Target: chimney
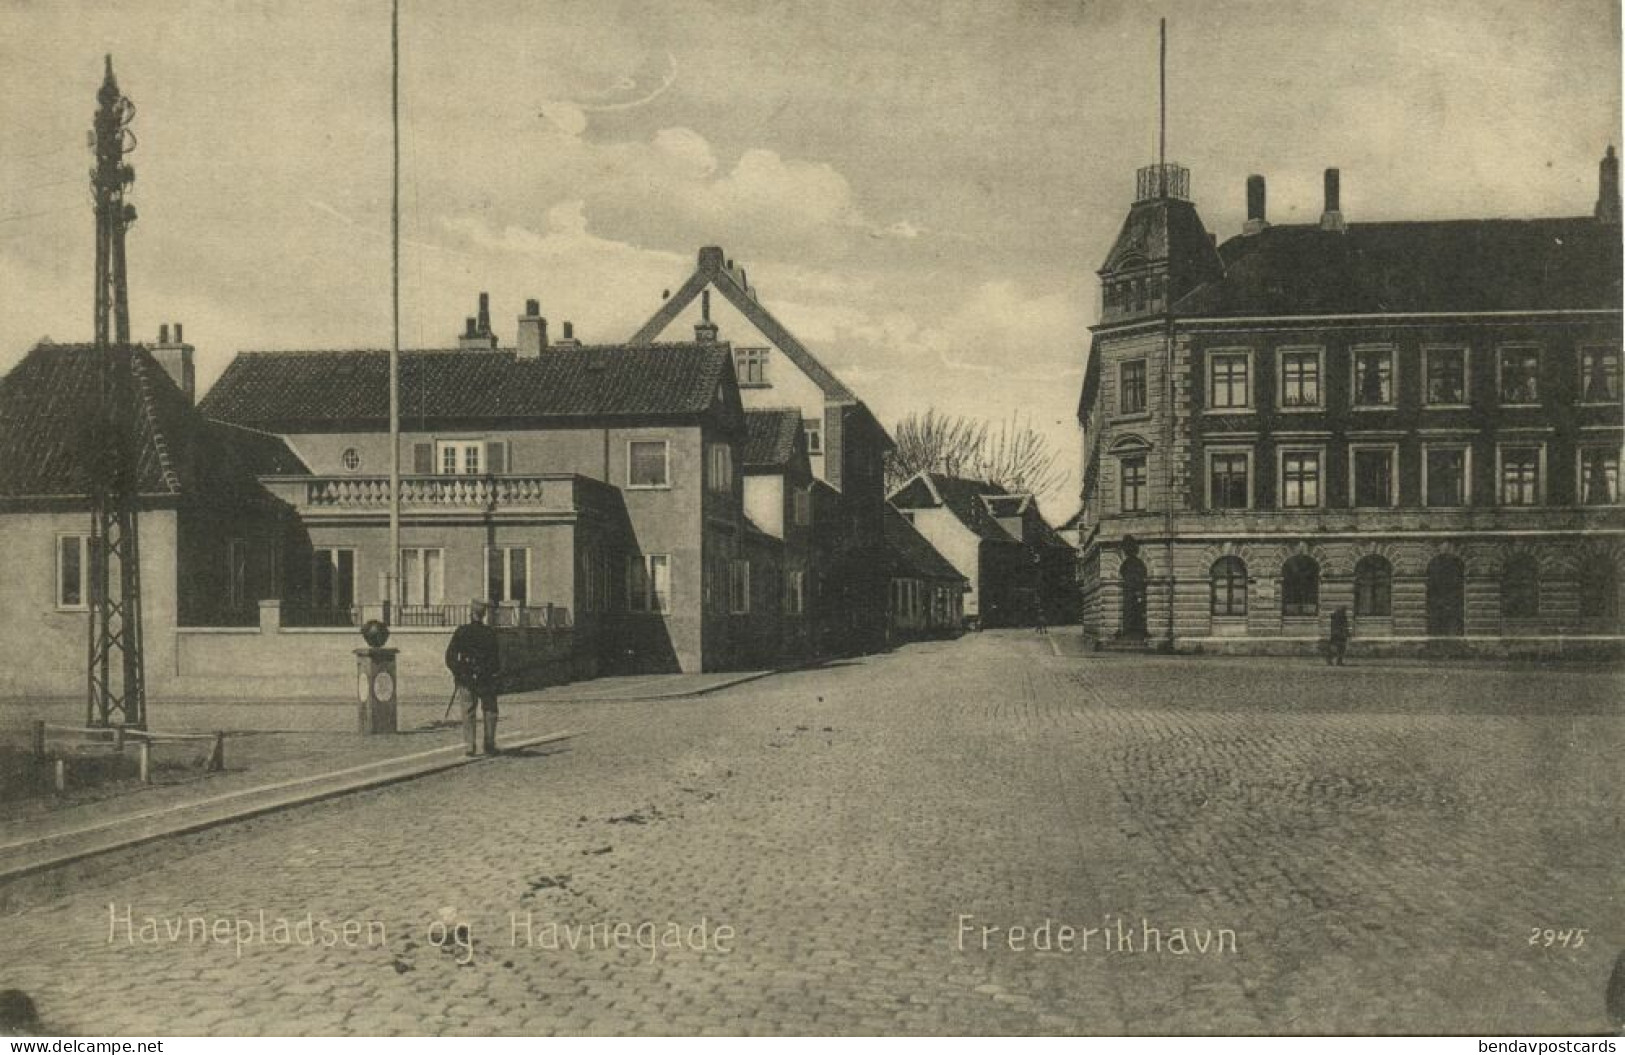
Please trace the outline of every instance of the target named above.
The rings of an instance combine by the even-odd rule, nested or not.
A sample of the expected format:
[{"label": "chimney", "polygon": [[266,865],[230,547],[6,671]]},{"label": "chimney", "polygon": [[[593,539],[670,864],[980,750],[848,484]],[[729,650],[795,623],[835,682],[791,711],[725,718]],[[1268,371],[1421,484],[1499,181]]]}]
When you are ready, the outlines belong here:
[{"label": "chimney", "polygon": [[581,342],[574,337],[573,322],[565,321],[562,324],[562,335],[555,345],[558,349],[575,349],[581,347]]},{"label": "chimney", "polygon": [[1619,162],[1613,145],[1609,145],[1600,164],[1599,177],[1599,195],[1594,212],[1595,217],[1599,222],[1616,225],[1621,224],[1621,195],[1619,179]]},{"label": "chimney", "polygon": [[721,247],[715,246],[706,246],[699,249],[698,260],[699,269],[707,271],[715,271],[722,270],[724,265],[724,253]]},{"label": "chimney", "polygon": [[488,350],[497,348],[497,341],[490,328],[489,299],[488,293],[480,292],[479,296],[478,316],[465,319],[465,333],[459,338],[458,347],[464,350]]},{"label": "chimney", "polygon": [[195,403],[196,394],[194,348],[182,342],[182,324],[175,323],[171,341],[170,325],[165,324],[160,326],[158,342],[150,350],[152,357],[166,372],[190,402]]},{"label": "chimney", "polygon": [[1249,176],[1246,183],[1247,219],[1243,228],[1243,235],[1256,235],[1268,226],[1266,215],[1266,184],[1264,175],[1253,174]]},{"label": "chimney", "polygon": [[1320,222],[1321,229],[1325,231],[1342,232],[1346,230],[1346,224],[1340,208],[1340,171],[1336,168],[1327,168],[1324,173],[1324,209]]},{"label": "chimney", "polygon": [[710,298],[711,290],[707,288],[702,291],[701,297],[702,321],[695,325],[696,341],[703,344],[709,344],[716,343],[718,336],[718,326],[712,322],[710,314]]},{"label": "chimney", "polygon": [[536,359],[548,348],[547,329],[547,320],[540,315],[540,307],[538,299],[527,299],[524,314],[518,317],[517,338],[517,359]]}]

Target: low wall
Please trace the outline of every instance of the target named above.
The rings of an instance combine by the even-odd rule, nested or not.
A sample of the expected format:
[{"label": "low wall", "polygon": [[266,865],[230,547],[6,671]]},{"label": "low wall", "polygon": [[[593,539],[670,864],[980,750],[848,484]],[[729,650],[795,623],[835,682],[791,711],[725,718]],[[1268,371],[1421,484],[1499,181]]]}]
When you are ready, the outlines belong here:
[{"label": "low wall", "polygon": [[[259,628],[176,628],[173,667],[148,671],[149,695],[156,699],[224,702],[274,700],[354,702],[357,695],[358,649],[366,647],[356,628],[296,628],[280,626],[280,611],[274,602],[262,602]],[[518,692],[568,682],[575,676],[574,635],[570,628],[496,627],[504,674],[503,692]],[[397,698],[406,703],[442,702],[450,697],[451,680],[443,659],[454,627],[394,628],[386,646],[397,649]]]}]

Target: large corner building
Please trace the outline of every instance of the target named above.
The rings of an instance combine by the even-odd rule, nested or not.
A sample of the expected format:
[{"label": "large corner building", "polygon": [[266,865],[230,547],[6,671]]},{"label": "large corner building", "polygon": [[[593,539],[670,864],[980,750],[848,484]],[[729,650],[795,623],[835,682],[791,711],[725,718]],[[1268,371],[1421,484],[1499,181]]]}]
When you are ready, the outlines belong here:
[{"label": "large corner building", "polygon": [[1268,222],[1263,177],[1247,181],[1248,219],[1242,233],[1217,244],[1188,196],[1188,172],[1173,164],[1141,169],[1137,197],[1099,274],[1102,294],[1078,410],[1083,439],[1083,509],[1078,526],[1085,633],[1102,642],[1227,651],[1307,652],[1326,636],[1333,611],[1347,608],[1357,651],[1559,652],[1619,647],[1625,512],[1621,507],[1621,239],[1618,161],[1609,147],[1593,214],[1558,218],[1386,222],[1342,215],[1338,170],[1327,170],[1320,222],[1277,226]]}]

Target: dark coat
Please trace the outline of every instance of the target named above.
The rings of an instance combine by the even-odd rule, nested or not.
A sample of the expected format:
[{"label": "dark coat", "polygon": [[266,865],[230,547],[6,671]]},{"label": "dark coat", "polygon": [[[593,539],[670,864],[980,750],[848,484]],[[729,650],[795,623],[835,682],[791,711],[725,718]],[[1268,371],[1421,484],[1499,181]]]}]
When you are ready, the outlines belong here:
[{"label": "dark coat", "polygon": [[484,623],[470,622],[456,628],[445,654],[446,665],[458,683],[468,685],[478,691],[495,692],[501,669],[497,635],[494,629]]},{"label": "dark coat", "polygon": [[1350,636],[1350,630],[1348,617],[1345,611],[1340,609],[1332,613],[1330,624],[1330,636],[1333,641],[1346,641]]}]

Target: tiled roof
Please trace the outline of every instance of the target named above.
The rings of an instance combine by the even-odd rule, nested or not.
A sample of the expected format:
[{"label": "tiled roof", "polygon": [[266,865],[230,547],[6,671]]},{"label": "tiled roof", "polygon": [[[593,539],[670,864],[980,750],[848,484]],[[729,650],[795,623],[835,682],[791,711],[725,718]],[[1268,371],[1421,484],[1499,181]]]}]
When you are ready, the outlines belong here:
[{"label": "tiled roof", "polygon": [[1184,316],[1232,316],[1383,313],[1434,313],[1579,309],[1621,309],[1621,228],[1582,217],[1514,220],[1492,219],[1443,221],[1354,223],[1341,232],[1323,230],[1317,225],[1269,226],[1258,234],[1233,237],[1220,248],[1225,274],[1196,288],[1177,302],[1174,313]]},{"label": "tiled roof", "polygon": [[[254,476],[260,472],[299,473],[308,471],[279,438],[247,433],[204,419],[144,347],[132,348],[131,372],[134,404],[130,441],[135,454],[137,492],[150,497],[206,496],[227,499],[254,499],[265,497]],[[99,377],[94,346],[40,344],[0,381],[0,448],[8,453],[0,462],[0,498],[84,497],[92,488],[89,424],[95,414]]]},{"label": "tiled roof", "polygon": [[[614,417],[682,417],[702,415],[712,407],[719,384],[732,375],[731,356],[727,345],[673,344],[643,347],[597,346],[546,349],[535,359],[519,359],[513,350],[415,350],[401,352],[400,414],[404,427],[453,422],[527,422]],[[243,426],[277,432],[388,427],[388,351],[260,351],[239,353],[199,406],[211,417]]]},{"label": "tiled roof", "polygon": [[885,508],[883,525],[888,562],[893,576],[952,581],[963,584],[966,578],[924,538],[902,513],[888,503]]},{"label": "tiled roof", "polygon": [[[1043,518],[1035,499],[1028,495],[1012,495],[1000,484],[937,473],[921,473],[895,492],[889,500],[900,508],[936,507],[945,506],[964,524],[985,541],[1024,544],[1047,547],[1068,545]],[[1001,515],[1022,518],[1022,538],[1014,537],[998,520]]]},{"label": "tiled roof", "polygon": [[732,270],[725,266],[723,251],[715,246],[701,250],[696,270],[676,293],[667,299],[645,325],[633,335],[629,344],[641,346],[650,344],[708,285],[712,285],[820,388],[826,398],[839,401],[854,401],[857,397],[831,372],[740,283]]},{"label": "tiled roof", "polygon": [[783,468],[795,457],[798,442],[804,433],[799,407],[752,409],[746,411],[747,437],[742,458],[744,468]]}]

